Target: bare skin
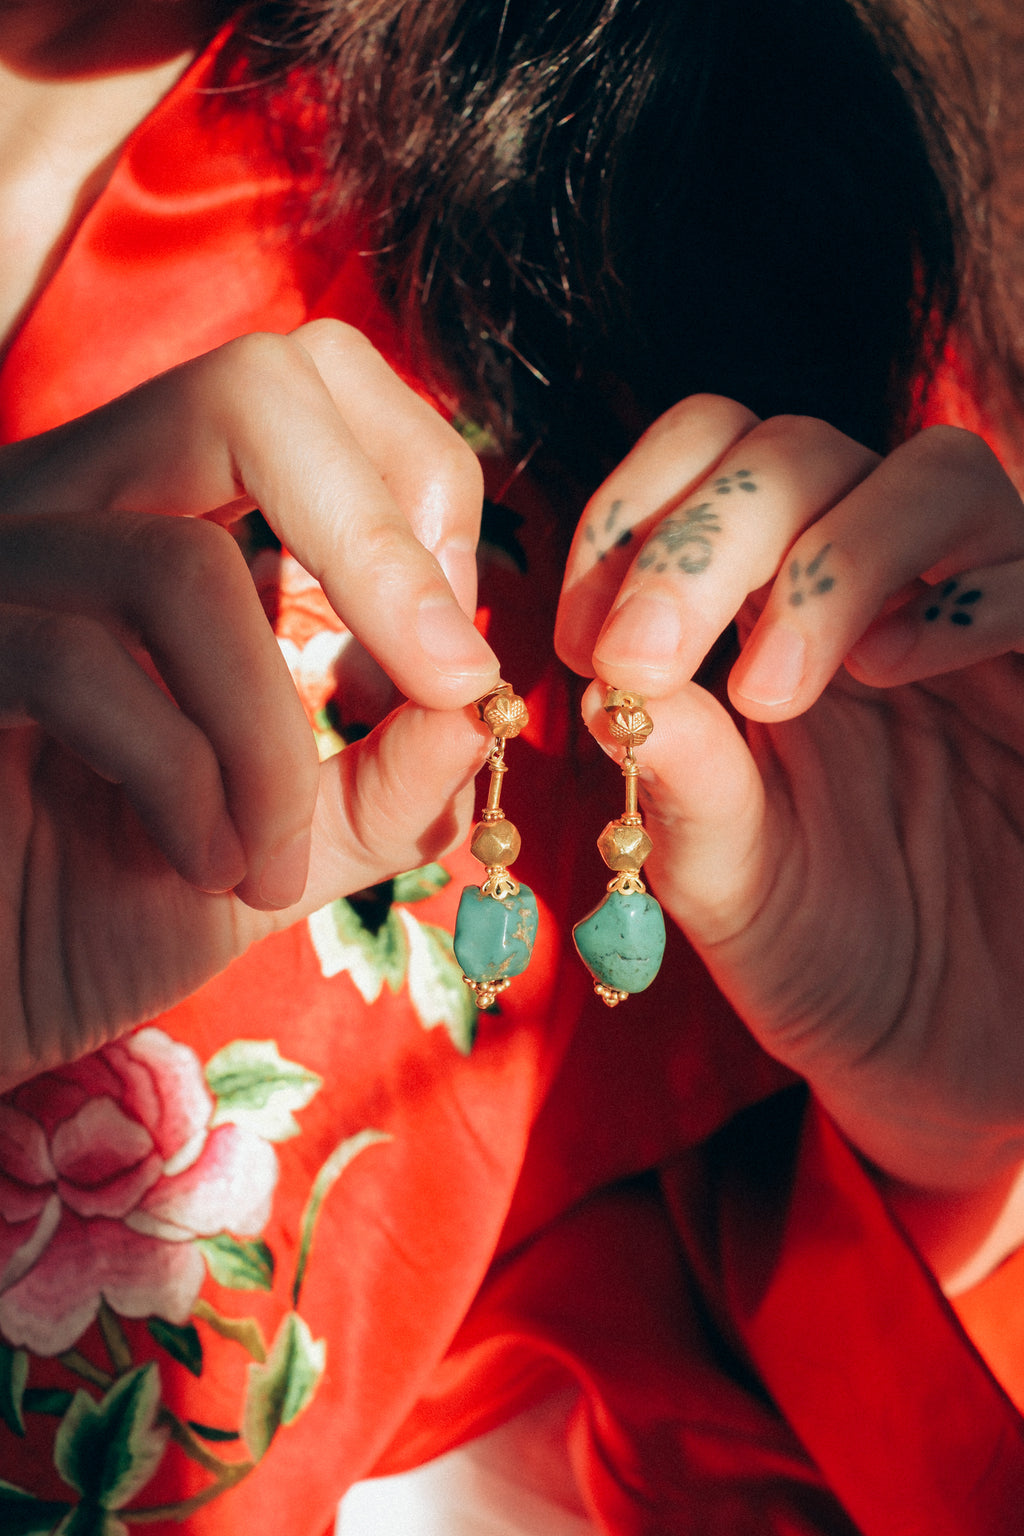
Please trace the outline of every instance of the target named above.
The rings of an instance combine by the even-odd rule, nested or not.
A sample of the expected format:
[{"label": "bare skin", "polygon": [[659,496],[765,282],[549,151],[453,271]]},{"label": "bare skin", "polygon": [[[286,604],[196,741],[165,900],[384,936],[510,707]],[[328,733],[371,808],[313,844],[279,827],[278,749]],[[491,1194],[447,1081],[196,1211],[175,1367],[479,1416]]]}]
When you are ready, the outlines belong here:
[{"label": "bare skin", "polygon": [[129,7],[103,0],[1,0],[0,15],[0,354],[58,261],[72,233],[105,184],[121,144],[177,80],[216,21],[208,0],[147,0]]}]

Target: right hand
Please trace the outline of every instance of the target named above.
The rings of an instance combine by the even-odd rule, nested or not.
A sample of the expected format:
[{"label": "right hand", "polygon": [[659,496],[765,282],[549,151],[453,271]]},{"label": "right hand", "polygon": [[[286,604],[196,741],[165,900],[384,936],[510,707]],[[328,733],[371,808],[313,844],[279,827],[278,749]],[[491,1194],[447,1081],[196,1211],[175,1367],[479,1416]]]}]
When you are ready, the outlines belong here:
[{"label": "right hand", "polygon": [[[0,452],[0,1089],[87,1051],[182,999],[257,939],[329,901],[438,855],[463,829],[487,734],[463,708],[497,681],[497,662],[472,624],[481,485],[477,461],[452,429],[398,378],[362,336],[335,322],[316,322],[287,337],[250,336],[169,372],[67,426]],[[257,505],[294,556],[321,582],[336,612],[409,700],[367,738],[320,766],[304,713],[237,546],[222,526]]]}]

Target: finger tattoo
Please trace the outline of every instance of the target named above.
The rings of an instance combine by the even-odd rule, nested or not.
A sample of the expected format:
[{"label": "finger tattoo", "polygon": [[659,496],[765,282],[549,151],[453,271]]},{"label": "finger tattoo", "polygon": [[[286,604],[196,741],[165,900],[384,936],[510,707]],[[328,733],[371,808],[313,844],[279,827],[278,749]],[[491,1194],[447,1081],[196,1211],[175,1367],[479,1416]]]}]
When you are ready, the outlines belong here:
[{"label": "finger tattoo", "polygon": [[[710,565],[714,550],[713,536],[723,531],[718,509],[712,501],[706,500],[695,506],[679,509],[663,520],[646,541],[637,562],[638,568],[660,574],[673,567],[691,575],[703,573]],[[720,497],[732,494],[734,490],[750,493],[758,490],[753,471],[742,469],[711,481],[710,489],[713,495]]]},{"label": "finger tattoo", "polygon": [[933,623],[944,617],[951,623],[960,627],[970,626],[973,621],[972,608],[983,599],[983,590],[974,587],[961,591],[959,578],[950,578],[939,588],[935,598],[924,611],[923,616],[926,622]]},{"label": "finger tattoo", "polygon": [[596,531],[593,525],[588,525],[584,533],[587,542],[596,546],[596,557],[598,562],[603,561],[611,549],[626,547],[633,539],[633,530],[629,527],[616,531],[620,516],[625,504],[624,500],[616,499],[612,503],[600,529]]},{"label": "finger tattoo", "polygon": [[792,560],[789,567],[789,577],[792,589],[789,594],[788,602],[793,606],[800,606],[809,597],[824,595],[835,587],[835,577],[823,569],[832,545],[827,543],[804,567],[797,559]]}]

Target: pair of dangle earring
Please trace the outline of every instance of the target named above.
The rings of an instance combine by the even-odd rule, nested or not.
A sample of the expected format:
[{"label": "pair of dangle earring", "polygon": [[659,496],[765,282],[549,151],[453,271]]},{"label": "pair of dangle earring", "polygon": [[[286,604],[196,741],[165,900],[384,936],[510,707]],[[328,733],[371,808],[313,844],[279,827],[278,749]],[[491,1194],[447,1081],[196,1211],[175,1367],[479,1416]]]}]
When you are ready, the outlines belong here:
[{"label": "pair of dangle earring", "polygon": [[[658,974],[666,943],[663,912],[640,878],[642,867],[653,846],[638,810],[638,766],[633,750],[649,736],[654,726],[640,695],[609,688],[605,702],[611,736],[626,746],[622,770],[626,783],[624,813],[606,826],[596,844],[613,877],[600,904],[572,930],[577,950],[593,976],[597,995],[610,1007],[647,988]],[[528,965],[539,921],[535,893],[510,875],[509,868],[521,850],[520,834],[500,806],[506,740],[518,735],[528,720],[526,705],[508,684],[502,683],[479,703],[481,717],[492,731],[493,745],[484,764],[491,770],[488,798],[472,837],[471,852],[487,869],[483,885],[464,887],[458,909],[454,938],[455,954],[480,1009],[486,1009]]]}]

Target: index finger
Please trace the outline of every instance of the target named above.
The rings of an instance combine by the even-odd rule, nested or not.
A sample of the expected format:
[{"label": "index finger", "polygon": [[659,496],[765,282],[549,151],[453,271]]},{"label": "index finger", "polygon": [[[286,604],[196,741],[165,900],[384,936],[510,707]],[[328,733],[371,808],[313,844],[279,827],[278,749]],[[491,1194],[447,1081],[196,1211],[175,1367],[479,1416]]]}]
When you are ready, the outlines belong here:
[{"label": "index finger", "polygon": [[[299,339],[270,335],[244,337],[158,378],[33,444],[19,445],[6,461],[13,505],[26,512],[130,510],[203,516],[228,507],[235,516],[257,504],[291,553],[319,580],[336,611],[407,696],[431,707],[458,708],[485,692],[498,678],[497,660],[468,617],[476,595],[470,552],[475,543],[481,503],[479,472],[454,432],[382,363],[370,345],[349,328],[323,322]],[[323,377],[312,352],[328,357]],[[458,594],[444,572],[448,563]]]},{"label": "index finger", "polygon": [[719,636],[740,613],[747,599],[771,580],[793,539],[870,473],[878,457],[825,423],[798,417],[777,417],[753,427],[693,491],[680,497],[652,526],[640,551],[626,573],[592,651],[594,672],[613,682],[627,677],[630,685],[658,698],[673,692],[692,678]]},{"label": "index finger", "polygon": [[689,398],[662,415],[647,431],[590,500],[578,526],[569,555],[555,627],[555,647],[563,662],[585,677],[594,675],[593,649],[642,542],[653,525],[711,472],[730,448],[756,426],[759,418],[742,406],[723,397],[704,395]]},{"label": "index finger", "polygon": [[[423,493],[435,516],[419,515],[420,529],[438,551],[428,548],[389,489],[382,468],[390,462],[392,480],[408,485],[409,464],[421,469],[452,453],[454,434],[403,385],[359,334],[334,326],[326,380],[306,346],[290,338],[249,338],[239,344],[247,387],[244,400],[228,381],[217,393],[218,414],[213,418],[231,447],[235,475],[294,556],[319,581],[336,612],[407,697],[431,707],[454,708],[470,702],[497,681],[497,660],[460,605],[441,564],[440,553],[468,556],[476,541],[479,505],[470,524],[464,512],[465,498],[455,501]],[[349,422],[350,410],[374,447],[370,457]],[[475,586],[462,571],[463,601],[473,602]],[[224,367],[236,370],[238,361],[224,349]],[[429,485],[445,484],[445,473],[433,472]],[[476,498],[481,501],[479,480],[473,481]]]}]

